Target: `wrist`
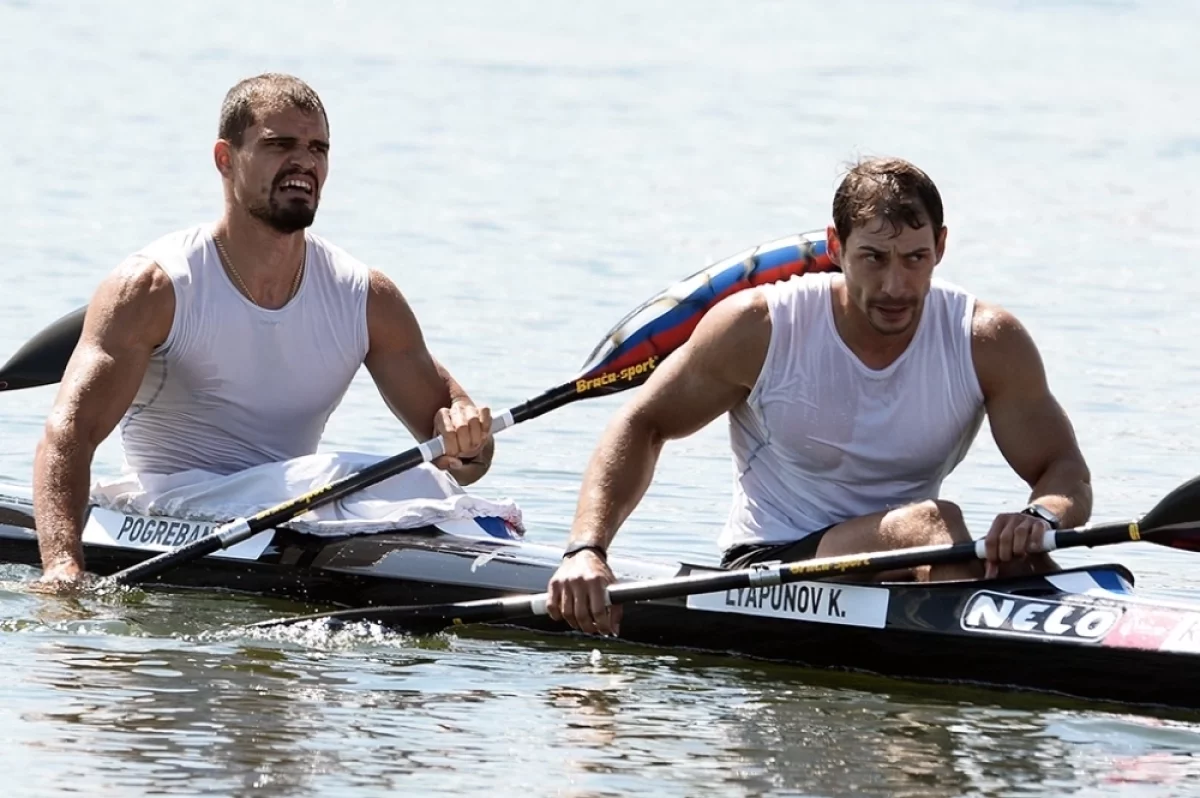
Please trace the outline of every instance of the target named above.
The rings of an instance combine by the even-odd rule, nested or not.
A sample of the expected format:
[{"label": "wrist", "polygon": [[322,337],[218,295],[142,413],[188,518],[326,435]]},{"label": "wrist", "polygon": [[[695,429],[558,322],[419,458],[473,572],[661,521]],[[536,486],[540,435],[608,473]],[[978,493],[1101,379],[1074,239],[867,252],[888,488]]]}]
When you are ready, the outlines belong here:
[{"label": "wrist", "polygon": [[1061,528],[1061,520],[1060,516],[1047,508],[1043,505],[1035,502],[1028,505],[1020,511],[1020,514],[1027,515],[1037,518],[1047,523],[1050,528],[1056,530]]},{"label": "wrist", "polygon": [[569,544],[564,551],[562,558],[565,561],[584,551],[590,551],[602,561],[607,564],[607,550],[602,544],[585,541],[575,543]]},{"label": "wrist", "polygon": [[51,579],[68,579],[80,576],[84,571],[82,564],[73,557],[59,557],[43,565],[43,577]]}]

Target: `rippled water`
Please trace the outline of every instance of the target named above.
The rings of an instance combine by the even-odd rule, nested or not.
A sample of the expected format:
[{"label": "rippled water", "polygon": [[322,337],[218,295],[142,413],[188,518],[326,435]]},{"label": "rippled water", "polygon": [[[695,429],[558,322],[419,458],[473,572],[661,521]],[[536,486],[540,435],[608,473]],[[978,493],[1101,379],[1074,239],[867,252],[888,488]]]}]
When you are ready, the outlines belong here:
[{"label": "rippled water", "polygon": [[[273,68],[299,73],[321,93],[332,118],[333,168],[316,229],[395,278],[417,310],[432,346],[480,401],[503,408],[569,379],[601,334],[637,302],[710,261],[766,240],[823,226],[842,165],[862,153],[905,155],[931,172],[945,196],[951,245],[941,273],[1017,313],[1032,331],[1093,468],[1097,519],[1134,516],[1197,470],[1199,224],[1196,220],[1200,119],[1194,108],[1200,6],[1192,2],[973,1],[914,7],[893,2],[636,4],[464,3],[395,6],[381,2],[97,4],[0,1],[3,155],[0,355],[87,299],[98,279],[128,252],[167,231],[216,216],[221,192],[209,155],[221,96],[236,79]],[[625,795],[1184,795],[1198,783],[1199,726],[1191,720],[983,691],[953,691],[590,641],[476,632],[417,641],[399,636],[309,640],[253,638],[239,624],[298,607],[221,596],[141,594],[65,601],[27,593],[28,568],[0,567],[0,621],[6,678],[0,709],[0,753],[13,794],[370,794]],[[578,476],[618,396],[572,405],[503,434],[496,466],[479,490],[519,500],[536,540],[561,541],[570,519]],[[711,562],[730,483],[721,422],[668,449],[650,493],[618,541],[625,552]],[[1026,495],[986,434],[945,488],[977,528]],[[411,445],[362,374],[329,426],[325,448],[390,453]],[[28,482],[33,448],[54,390],[0,395],[0,481]],[[1194,556],[1130,546],[1062,556],[1063,561],[1116,560],[1134,569],[1143,588],[1194,597]],[[100,449],[98,469],[115,469],[120,452],[113,440]]]}]

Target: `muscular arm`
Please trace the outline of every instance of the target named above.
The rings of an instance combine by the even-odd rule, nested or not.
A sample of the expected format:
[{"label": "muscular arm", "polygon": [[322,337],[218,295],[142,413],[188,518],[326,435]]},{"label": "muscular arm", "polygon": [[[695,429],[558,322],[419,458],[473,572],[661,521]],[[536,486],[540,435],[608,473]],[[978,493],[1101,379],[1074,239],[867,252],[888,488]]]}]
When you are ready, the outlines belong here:
[{"label": "muscular arm", "polygon": [[174,295],[169,279],[155,263],[136,258],[119,267],[101,283],[87,310],[81,338],[69,362],[35,455],[33,482],[35,516],[45,581],[74,580],[84,568],[81,537],[90,484],[90,469],[96,448],[112,431],[135,397],[154,348],[167,339],[174,315]]},{"label": "muscular arm", "polygon": [[1077,443],[1073,428],[1066,414],[1050,391],[1040,354],[1030,335],[1015,317],[1002,309],[981,304],[976,309],[974,320],[973,352],[993,435],[1002,454],[1020,477],[1031,486],[1030,501],[1040,503],[1059,516],[1066,527],[1083,525],[1091,515],[1092,497],[1089,469]]},{"label": "muscular arm", "polygon": [[608,547],[621,524],[628,518],[648,488],[664,442],[694,433],[745,399],[756,381],[764,362],[770,337],[770,322],[765,299],[754,290],[736,294],[713,308],[701,321],[689,341],[664,362],[629,403],[613,417],[585,470],[569,544],[587,543]]},{"label": "muscular arm", "polygon": [[[367,305],[369,348],[365,363],[382,397],[392,411],[414,436],[423,441],[435,435],[435,420],[440,410],[458,405],[474,407],[470,397],[443,365],[436,361],[427,348],[417,319],[398,288],[382,273],[372,270]],[[464,452],[472,461],[450,470],[460,484],[467,485],[481,478],[490,466],[494,448],[493,438],[487,437],[479,453]]]}]

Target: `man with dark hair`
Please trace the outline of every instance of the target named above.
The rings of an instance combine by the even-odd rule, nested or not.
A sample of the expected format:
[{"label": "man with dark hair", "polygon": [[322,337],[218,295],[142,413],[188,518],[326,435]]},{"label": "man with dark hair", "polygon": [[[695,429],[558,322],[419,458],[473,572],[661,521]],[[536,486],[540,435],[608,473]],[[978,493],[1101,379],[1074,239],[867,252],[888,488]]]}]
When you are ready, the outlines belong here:
[{"label": "man with dark hair", "polygon": [[732,507],[720,538],[726,568],[971,540],[958,506],[939,498],[940,484],[966,454],[986,415],[1001,454],[1032,489],[1027,507],[996,516],[986,537],[987,565],[942,565],[886,574],[886,578],[933,579],[973,578],[1057,568],[1038,548],[1046,528],[1086,523],[1091,511],[1090,474],[1066,415],[1050,391],[1037,347],[1014,315],[932,275],[944,252],[947,238],[940,195],[927,174],[902,159],[870,159],[853,166],[836,191],[826,245],[842,274],[814,274],[737,293],[715,306],[701,321],[688,343],[670,357],[610,423],[586,470],[564,561],[549,584],[549,614],[583,631],[617,634],[621,607],[606,607],[605,588],[614,578],[605,561],[609,544],[650,483],[664,442],[691,434],[728,411],[736,472]]},{"label": "man with dark hair", "polygon": [[247,130],[255,124],[257,116],[265,112],[289,107],[312,114],[319,114],[329,134],[328,118],[324,106],[316,92],[304,82],[293,76],[280,73],[267,73],[240,81],[227,92],[221,107],[217,138],[227,141],[235,147],[241,147]]},{"label": "man with dark hair", "polygon": [[424,440],[438,433],[446,439],[446,455],[436,463],[465,485],[478,479],[488,470],[493,450],[488,409],[478,407],[427,349],[419,325],[404,297],[391,280],[310,231],[328,171],[329,137],[325,110],[314,90],[290,75],[265,74],[237,83],[224,99],[213,157],[224,187],[224,213],[215,223],[166,235],[132,255],[101,283],[87,310],[83,334],[69,364],[37,450],[34,469],[35,515],[44,570],[42,586],[52,589],[77,583],[84,573],[81,534],[89,497],[89,475],[95,450],[120,421],[127,468],[136,475],[174,475],[192,471],[226,475],[268,463],[282,462],[315,453],[324,425],[364,363],[389,407],[414,435]]}]

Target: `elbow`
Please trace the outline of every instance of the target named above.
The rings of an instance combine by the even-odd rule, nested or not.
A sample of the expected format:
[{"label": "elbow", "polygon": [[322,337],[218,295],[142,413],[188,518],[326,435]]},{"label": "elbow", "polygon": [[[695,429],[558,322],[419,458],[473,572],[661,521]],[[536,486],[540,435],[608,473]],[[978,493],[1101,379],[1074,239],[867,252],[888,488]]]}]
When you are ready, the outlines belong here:
[{"label": "elbow", "polygon": [[624,408],[614,417],[611,428],[617,438],[626,442],[646,444],[657,454],[672,436],[662,423],[648,412],[633,404]]},{"label": "elbow", "polygon": [[1071,483],[1090,493],[1092,475],[1086,460],[1077,448],[1071,447],[1075,449],[1058,453],[1043,464],[1039,481],[1048,478],[1059,484],[1066,483]]},{"label": "elbow", "polygon": [[1092,491],[1092,475],[1089,467],[1086,461],[1080,453],[1071,462],[1071,467],[1074,472],[1074,478],[1079,487],[1080,493],[1086,496],[1089,506],[1091,501]]},{"label": "elbow", "polygon": [[50,414],[43,428],[43,433],[37,445],[35,456],[38,462],[45,462],[45,458],[57,459],[74,455],[84,452],[90,455],[98,445],[72,415],[55,411]]},{"label": "elbow", "polygon": [[1093,506],[1093,490],[1091,482],[1092,477],[1089,467],[1081,455],[1077,455],[1060,460],[1054,471],[1056,475],[1055,480],[1070,500],[1072,509],[1070,520],[1072,525],[1084,524],[1090,519]]},{"label": "elbow", "polygon": [[39,439],[36,450],[36,456],[40,460],[49,453],[60,449],[72,438],[73,426],[58,414],[51,414],[44,424],[41,438]]},{"label": "elbow", "polygon": [[1090,518],[1093,505],[1093,490],[1090,470],[1086,464],[1080,461],[1079,487],[1080,501],[1083,507],[1085,518]]}]

